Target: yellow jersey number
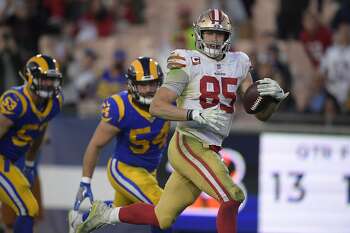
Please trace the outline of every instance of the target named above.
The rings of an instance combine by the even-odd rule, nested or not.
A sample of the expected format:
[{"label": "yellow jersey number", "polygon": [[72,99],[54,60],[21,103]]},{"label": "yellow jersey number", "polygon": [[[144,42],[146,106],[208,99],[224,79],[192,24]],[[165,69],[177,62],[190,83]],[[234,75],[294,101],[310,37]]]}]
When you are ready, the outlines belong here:
[{"label": "yellow jersey number", "polygon": [[166,122],[163,126],[158,135],[151,141],[144,139],[137,139],[138,134],[139,135],[146,134],[151,132],[151,128],[149,126],[144,128],[134,129],[130,130],[130,143],[133,144],[130,148],[131,151],[136,154],[142,154],[146,153],[149,148],[151,143],[154,145],[158,145],[158,148],[162,148],[166,142],[167,141],[167,137],[170,127],[170,122]]},{"label": "yellow jersey number", "polygon": [[12,142],[17,146],[21,147],[25,146],[33,141],[33,138],[29,135],[28,131],[35,131],[37,130],[42,131],[47,125],[47,123],[40,126],[37,124],[29,124],[23,125],[21,129],[17,131],[17,134],[12,137]]}]

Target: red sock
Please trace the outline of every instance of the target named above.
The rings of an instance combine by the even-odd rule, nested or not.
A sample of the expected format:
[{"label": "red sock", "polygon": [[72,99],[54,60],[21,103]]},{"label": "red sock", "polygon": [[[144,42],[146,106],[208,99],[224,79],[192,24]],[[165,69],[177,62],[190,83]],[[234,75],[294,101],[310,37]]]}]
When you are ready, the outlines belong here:
[{"label": "red sock", "polygon": [[237,218],[238,208],[240,204],[241,203],[236,201],[232,200],[227,202],[222,203],[219,209],[217,217],[216,222],[218,233],[236,233],[237,231]]},{"label": "red sock", "polygon": [[154,205],[147,204],[143,203],[135,203],[137,204],[133,204],[123,207],[121,207],[119,213],[119,220],[122,222],[131,224],[144,225],[150,225],[154,226],[159,227],[159,224],[157,218],[155,214]]}]

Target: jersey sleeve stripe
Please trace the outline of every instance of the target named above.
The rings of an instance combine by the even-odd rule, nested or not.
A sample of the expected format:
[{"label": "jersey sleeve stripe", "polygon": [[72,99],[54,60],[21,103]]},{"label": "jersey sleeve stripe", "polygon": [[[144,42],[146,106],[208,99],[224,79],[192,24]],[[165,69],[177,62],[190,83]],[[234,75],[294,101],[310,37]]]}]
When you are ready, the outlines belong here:
[{"label": "jersey sleeve stripe", "polygon": [[184,57],[177,55],[170,55],[167,60],[168,61],[172,60],[173,59],[177,59],[181,60],[186,61],[185,57]]},{"label": "jersey sleeve stripe", "polygon": [[180,68],[186,67],[186,65],[184,64],[179,63],[175,62],[169,62],[167,65],[167,66],[169,69]]},{"label": "jersey sleeve stripe", "polygon": [[168,59],[168,61],[166,62],[171,63],[177,63],[186,65],[186,62],[182,60],[178,59]]},{"label": "jersey sleeve stripe", "polygon": [[115,102],[117,105],[119,113],[119,117],[118,121],[120,121],[124,118],[125,112],[125,107],[124,103],[122,99],[119,95],[113,95],[112,97]]}]

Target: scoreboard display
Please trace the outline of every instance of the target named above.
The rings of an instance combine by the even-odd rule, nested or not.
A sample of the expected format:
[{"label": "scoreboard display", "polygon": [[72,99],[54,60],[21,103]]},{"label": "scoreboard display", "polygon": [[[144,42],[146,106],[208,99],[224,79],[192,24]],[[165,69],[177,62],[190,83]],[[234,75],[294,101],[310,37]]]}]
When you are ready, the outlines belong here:
[{"label": "scoreboard display", "polygon": [[258,226],[258,232],[279,233],[327,233],[331,232],[344,233],[350,233],[350,136],[341,136],[298,134],[265,133],[260,136],[259,157]]}]

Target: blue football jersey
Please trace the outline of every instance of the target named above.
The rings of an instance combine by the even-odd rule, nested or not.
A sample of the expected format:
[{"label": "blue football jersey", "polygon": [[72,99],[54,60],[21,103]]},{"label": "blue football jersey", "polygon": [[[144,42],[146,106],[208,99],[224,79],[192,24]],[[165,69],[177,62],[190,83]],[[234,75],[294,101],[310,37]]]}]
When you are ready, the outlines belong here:
[{"label": "blue football jersey", "polygon": [[45,108],[41,111],[36,107],[32,99],[26,86],[22,86],[18,87],[14,87],[7,91],[1,96],[0,103],[0,113],[14,122],[8,131],[0,140],[0,154],[13,161],[17,161],[21,157],[25,155],[33,141],[40,135],[47,125],[49,121],[59,113],[62,107],[63,99],[62,95],[50,99]]},{"label": "blue football jersey", "polygon": [[132,166],[142,167],[152,172],[157,167],[167,142],[168,133],[170,128],[170,122],[153,116],[148,112],[140,108],[132,102],[132,97],[125,91],[123,91],[106,99],[102,106],[102,120],[120,129],[121,130],[116,137],[116,145],[112,156],[120,161]]}]

